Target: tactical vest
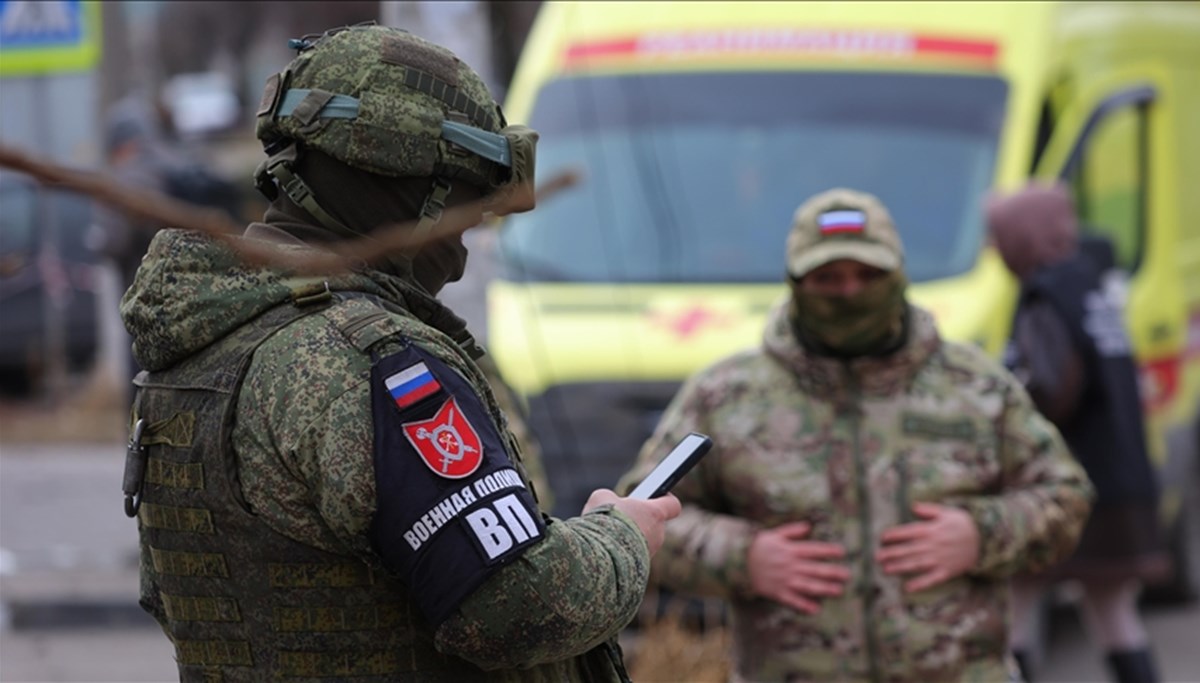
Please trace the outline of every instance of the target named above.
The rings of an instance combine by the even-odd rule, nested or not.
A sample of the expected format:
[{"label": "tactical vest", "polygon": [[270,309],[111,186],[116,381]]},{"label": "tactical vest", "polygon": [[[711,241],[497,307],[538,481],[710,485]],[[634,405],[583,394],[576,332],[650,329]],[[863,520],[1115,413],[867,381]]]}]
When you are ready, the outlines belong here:
[{"label": "tactical vest", "polygon": [[1158,485],[1148,458],[1136,368],[1120,308],[1105,295],[1100,269],[1082,250],[1069,259],[1042,269],[1025,285],[1016,315],[1021,315],[1021,306],[1040,298],[1050,304],[1064,322],[1084,362],[1086,385],[1075,414],[1058,427],[1075,457],[1084,465],[1097,491],[1097,504],[1155,500]]},{"label": "tactical vest", "polygon": [[126,473],[127,512],[137,512],[141,549],[141,605],[159,621],[175,646],[181,681],[260,681],[274,678],[443,681],[479,680],[492,677],[466,662],[436,652],[429,627],[409,601],[404,585],[352,557],[334,554],[291,540],[262,523],[243,502],[230,440],[237,395],[255,350],[276,331],[303,317],[320,311],[326,303],[304,306],[288,304],[278,306],[172,369],[139,375],[133,417],[135,426]]}]

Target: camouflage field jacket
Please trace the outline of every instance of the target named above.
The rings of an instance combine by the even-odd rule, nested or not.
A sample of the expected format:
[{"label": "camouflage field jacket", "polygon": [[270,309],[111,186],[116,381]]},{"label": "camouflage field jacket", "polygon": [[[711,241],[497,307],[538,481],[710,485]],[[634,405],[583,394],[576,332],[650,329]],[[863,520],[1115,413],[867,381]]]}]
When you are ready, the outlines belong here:
[{"label": "camouflage field jacket", "polygon": [[[681,438],[692,430],[712,436],[715,448],[674,490],[684,503],[684,513],[668,525],[666,544],[654,560],[653,579],[680,592],[728,598],[732,605],[735,679],[751,681],[1007,681],[1007,579],[1014,571],[1048,566],[1071,552],[1089,509],[1091,486],[1053,427],[1035,411],[1025,392],[1007,372],[977,349],[940,340],[930,314],[913,307],[908,343],[890,356],[843,361],[810,355],[796,342],[782,306],[771,314],[762,347],[727,358],[690,379],[676,396],[622,487],[636,481]],[[812,523],[811,539],[843,544],[852,576],[842,597],[824,599],[820,613],[812,617],[750,593],[745,557],[755,530],[795,521]],[[981,535],[980,559],[970,574],[912,595],[902,590],[903,578],[885,575],[873,560],[882,531],[909,520],[912,503],[920,501],[960,506],[971,513]]]},{"label": "camouflage field jacket", "polygon": [[[371,359],[337,334],[347,306],[332,305],[277,332],[256,350],[238,397],[232,437],[245,504],[269,527],[295,541],[359,561],[378,571],[382,565],[367,536],[377,506],[369,390]],[[646,541],[632,520],[610,508],[547,524],[546,538],[482,583],[435,632],[413,609],[404,627],[416,631],[411,642],[436,643],[437,650],[460,660],[454,670],[463,671],[463,660],[476,666],[470,680],[537,681],[617,680],[613,651],[604,647],[631,620],[643,598],[650,570]],[[225,246],[195,233],[166,229],[156,236],[133,285],[121,301],[122,318],[134,338],[134,353],[142,367],[152,371],[170,367],[290,299],[300,284],[273,270],[246,266]],[[493,415],[501,434],[508,433],[481,372],[449,338],[407,315],[380,311],[408,338],[464,376]],[[403,291],[388,274],[366,270],[328,278],[329,290],[365,293],[404,307]],[[408,604],[406,595],[396,595],[398,605]],[[390,353],[385,339],[378,353]]]}]

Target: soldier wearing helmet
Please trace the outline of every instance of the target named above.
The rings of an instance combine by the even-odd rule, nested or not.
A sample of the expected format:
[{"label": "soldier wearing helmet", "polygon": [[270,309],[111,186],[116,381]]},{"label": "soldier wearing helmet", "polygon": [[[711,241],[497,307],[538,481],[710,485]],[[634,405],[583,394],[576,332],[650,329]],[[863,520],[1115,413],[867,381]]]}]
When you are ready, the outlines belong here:
[{"label": "soldier wearing helmet", "polygon": [[[560,521],[540,514],[521,462],[520,450],[478,364],[483,354],[461,319],[435,298],[441,286],[461,275],[467,253],[458,238],[432,242],[350,270],[315,277],[275,266],[251,265],[226,244],[196,233],[167,229],[156,236],[121,308],[140,365],[126,472],[126,512],[137,517],[141,546],[141,605],[157,619],[175,646],[181,680],[257,681],[272,678],[441,681],[613,681],[626,678],[615,636],[637,611],[665,522],[679,511],[674,497],[638,502],[597,490],[578,517]],[[477,75],[448,51],[398,29],[361,25],[293,42],[300,54],[269,81],[257,113],[257,133],[268,156],[255,178],[271,203],[261,222],[252,223],[240,240],[292,255],[315,254],[347,240],[374,239],[380,225],[413,222],[420,234],[435,229],[445,208],[502,198],[508,208],[530,209],[535,133],[507,122]]]},{"label": "soldier wearing helmet", "polygon": [[875,196],[836,188],[808,199],[796,212],[784,259],[791,294],[771,312],[761,346],[724,359],[689,380],[670,404],[629,479],[634,482],[683,435],[696,430],[712,436],[713,450],[674,489],[684,506],[653,563],[658,581],[679,592],[726,597],[733,610],[733,681],[1013,681],[1014,668],[1007,658],[1007,578],[1018,569],[1045,566],[1070,553],[1088,511],[1090,485],[1052,425],[1040,415],[1016,380],[977,348],[941,340],[931,314],[907,302],[903,246],[890,214]]}]

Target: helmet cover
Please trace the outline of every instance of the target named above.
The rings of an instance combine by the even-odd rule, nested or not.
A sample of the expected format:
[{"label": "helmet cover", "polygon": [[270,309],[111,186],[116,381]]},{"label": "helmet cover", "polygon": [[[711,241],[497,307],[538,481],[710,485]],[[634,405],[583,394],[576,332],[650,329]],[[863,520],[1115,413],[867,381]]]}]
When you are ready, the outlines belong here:
[{"label": "helmet cover", "polygon": [[[450,51],[398,28],[369,25],[334,30],[313,41],[300,41],[300,54],[280,73],[269,78],[257,115],[256,136],[269,147],[273,142],[290,139],[319,150],[350,166],[386,176],[435,176],[450,180],[461,180],[488,191],[509,182],[511,170],[444,138],[443,121],[451,121],[499,134],[506,125],[502,113],[479,75]],[[342,98],[357,100],[354,116],[337,117],[321,113]],[[289,93],[304,96],[294,107],[280,107]]]}]

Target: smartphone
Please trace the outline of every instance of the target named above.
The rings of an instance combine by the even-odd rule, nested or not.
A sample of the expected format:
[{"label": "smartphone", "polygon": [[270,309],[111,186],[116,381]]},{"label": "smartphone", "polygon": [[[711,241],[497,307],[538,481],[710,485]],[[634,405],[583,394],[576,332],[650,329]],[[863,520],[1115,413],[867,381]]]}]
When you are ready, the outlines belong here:
[{"label": "smartphone", "polygon": [[708,436],[693,432],[684,437],[668,455],[645,477],[629,495],[630,498],[649,499],[660,497],[666,493],[711,449],[712,442]]}]

